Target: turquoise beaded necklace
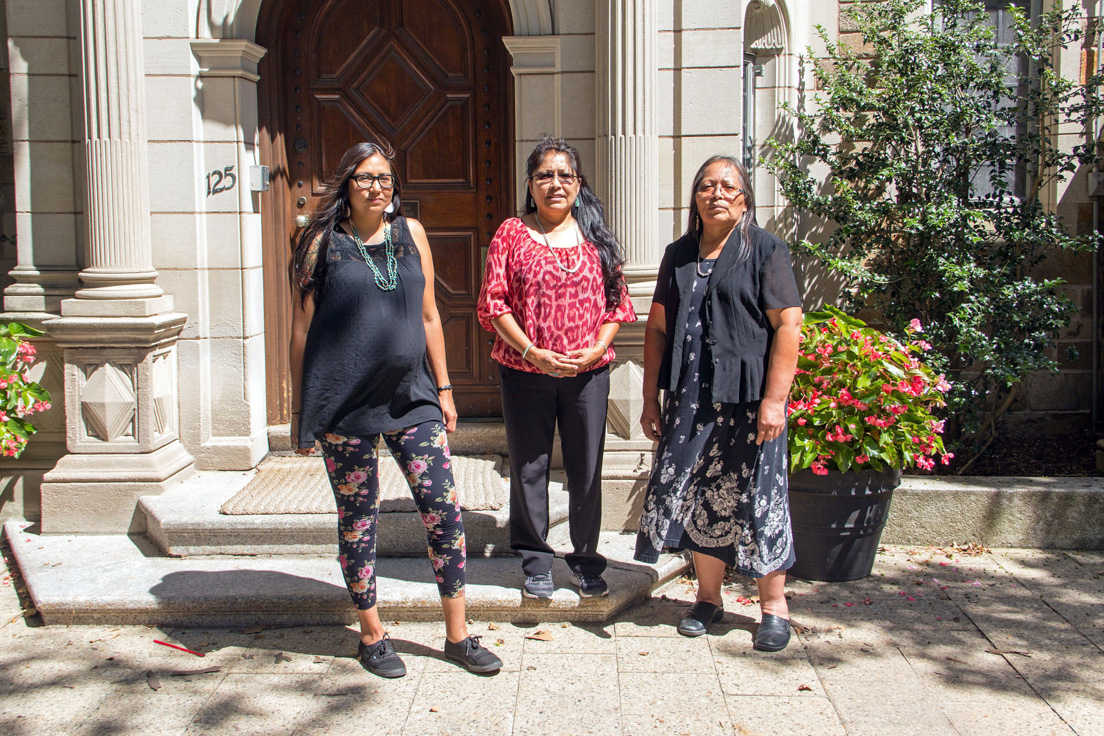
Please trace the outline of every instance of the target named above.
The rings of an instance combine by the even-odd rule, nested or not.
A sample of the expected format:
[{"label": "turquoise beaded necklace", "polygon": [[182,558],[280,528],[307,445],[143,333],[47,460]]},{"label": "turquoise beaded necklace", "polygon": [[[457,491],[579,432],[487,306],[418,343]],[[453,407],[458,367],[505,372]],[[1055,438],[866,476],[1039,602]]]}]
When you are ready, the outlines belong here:
[{"label": "turquoise beaded necklace", "polygon": [[374,282],[382,291],[393,291],[397,285],[397,262],[394,252],[394,248],[391,236],[391,223],[386,223],[384,229],[384,246],[387,277],[383,275],[369,255],[365,246],[354,223],[350,220],[354,240],[361,255],[374,274]]}]

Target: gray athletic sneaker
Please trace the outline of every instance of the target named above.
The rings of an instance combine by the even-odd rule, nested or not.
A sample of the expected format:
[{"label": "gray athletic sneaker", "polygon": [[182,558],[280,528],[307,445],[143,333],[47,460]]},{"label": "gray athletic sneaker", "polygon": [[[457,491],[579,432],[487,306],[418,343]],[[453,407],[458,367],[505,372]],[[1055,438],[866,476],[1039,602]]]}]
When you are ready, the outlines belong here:
[{"label": "gray athletic sneaker", "polygon": [[528,598],[543,599],[548,599],[552,598],[554,591],[554,585],[551,571],[527,576],[522,591],[523,596]]}]

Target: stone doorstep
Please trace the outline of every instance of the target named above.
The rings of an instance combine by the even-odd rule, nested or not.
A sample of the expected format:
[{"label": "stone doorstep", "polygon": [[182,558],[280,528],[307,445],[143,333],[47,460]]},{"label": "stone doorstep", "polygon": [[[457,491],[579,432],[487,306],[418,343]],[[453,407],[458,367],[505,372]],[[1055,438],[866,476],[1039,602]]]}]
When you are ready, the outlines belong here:
[{"label": "stone doorstep", "polygon": [[1104,549],[1104,477],[944,477],[906,476],[894,493],[888,521],[881,540],[888,544],[940,545],[973,542],[993,547],[1082,549]]},{"label": "stone doorstep", "polygon": [[[336,514],[227,515],[219,513],[219,508],[249,481],[253,473],[205,471],[159,496],[147,496],[139,499],[139,508],[146,516],[147,534],[167,555],[184,557],[198,555],[336,554]],[[377,555],[389,557],[421,557],[426,551],[425,529],[416,512],[387,512],[382,514],[379,527]],[[513,555],[509,546],[508,507],[493,511],[464,511],[465,532],[469,556]],[[568,513],[568,495],[554,473],[550,486],[550,526],[548,541],[554,547],[569,546]]]},{"label": "stone doorstep", "polygon": [[[120,535],[39,535],[26,532],[26,522],[8,522],[3,529],[32,601],[47,625],[83,624],[208,626],[349,624],[356,620],[338,565],[331,555],[286,555],[247,557],[161,557],[143,537]],[[631,561],[636,536],[603,531],[599,549],[611,562],[605,574],[612,593],[606,598],[581,599],[570,582],[570,574],[562,559],[556,559],[553,572],[558,587],[551,601],[531,601],[519,593],[524,577],[517,558],[470,558],[468,563],[467,612],[474,619],[516,622],[601,622],[647,597],[655,589],[682,573],[688,564],[682,555],[666,555],[654,566]],[[381,616],[386,620],[418,621],[440,619],[440,600],[427,558],[379,558],[377,572]]]}]

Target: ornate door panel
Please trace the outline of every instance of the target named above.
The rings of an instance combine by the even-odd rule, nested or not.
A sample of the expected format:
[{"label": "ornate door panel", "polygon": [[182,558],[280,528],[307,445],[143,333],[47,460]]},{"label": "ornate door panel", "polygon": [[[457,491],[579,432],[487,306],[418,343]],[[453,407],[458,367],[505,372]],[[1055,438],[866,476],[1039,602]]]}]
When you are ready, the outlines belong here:
[{"label": "ornate door panel", "polygon": [[486,248],[498,224],[512,213],[512,91],[507,54],[500,38],[510,32],[507,11],[495,0],[277,0],[263,20],[258,42],[270,50],[262,62],[262,125],[267,128],[265,160],[272,169],[272,189],[266,201],[266,336],[270,424],[287,420],[291,398],[285,352],[290,328],[286,265],[296,231],[295,216],[311,212],[326,178],[349,145],[365,140],[386,140],[395,148],[405,213],[422,221],[428,234],[436,270],[436,296],[444,327],[450,375],[460,416],[496,416],[500,414],[496,366],[490,358],[491,336],[479,327],[475,312]]}]

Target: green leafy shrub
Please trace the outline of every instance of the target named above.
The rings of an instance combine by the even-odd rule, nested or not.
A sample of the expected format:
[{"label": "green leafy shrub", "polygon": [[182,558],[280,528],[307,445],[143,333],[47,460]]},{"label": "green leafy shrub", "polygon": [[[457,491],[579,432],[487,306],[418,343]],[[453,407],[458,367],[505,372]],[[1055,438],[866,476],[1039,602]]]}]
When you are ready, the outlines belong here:
[{"label": "green leafy shrub", "polygon": [[843,296],[848,312],[874,316],[890,333],[905,337],[909,322],[918,317],[933,348],[925,360],[952,385],[947,397],[948,430],[962,459],[978,456],[996,435],[999,418],[1009,409],[1025,377],[1039,370],[1056,370],[1055,337],[1070,321],[1076,308],[1058,291],[1062,281],[1033,275],[1050,252],[1090,248],[1094,235],[1073,236],[1044,200],[1080,167],[1096,161],[1094,141],[1057,135],[1061,124],[1083,130],[1102,108],[1093,91],[1101,79],[1092,76],[1087,85],[1062,77],[1054,65],[1060,53],[1078,54],[1083,40],[1079,6],[1051,11],[1033,19],[1012,7],[1012,38],[997,40],[981,3],[964,0],[942,0],[931,13],[923,0],[888,0],[854,5],[848,12],[856,20],[864,45],[862,55],[819,30],[828,54],[812,60],[818,91],[808,108],[783,107],[797,120],[796,139],[771,142],[781,154],[769,163],[792,207],[827,223],[820,243],[807,239],[793,245],[796,251],[815,256],[846,281]]}]

